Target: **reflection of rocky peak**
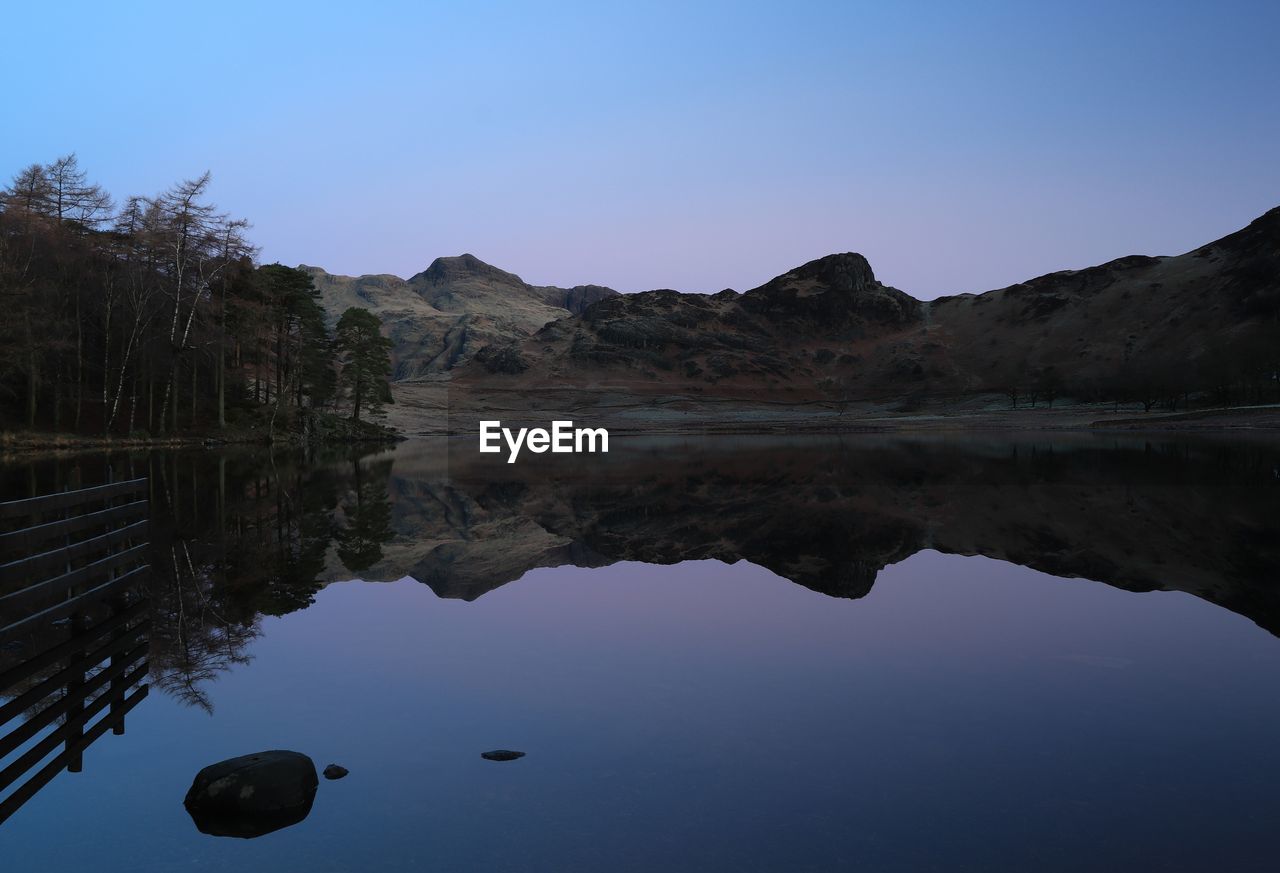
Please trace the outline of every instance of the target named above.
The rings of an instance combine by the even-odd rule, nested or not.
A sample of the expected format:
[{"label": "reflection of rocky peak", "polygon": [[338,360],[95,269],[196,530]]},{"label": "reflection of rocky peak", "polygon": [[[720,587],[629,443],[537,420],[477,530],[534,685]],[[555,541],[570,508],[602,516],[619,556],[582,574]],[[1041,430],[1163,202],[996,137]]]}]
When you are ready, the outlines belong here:
[{"label": "reflection of rocky peak", "polygon": [[861,443],[855,447],[824,441],[763,445],[758,442],[720,449],[682,444],[671,450],[616,451],[595,461],[590,477],[576,466],[532,459],[517,466],[483,463],[467,446],[449,459],[447,485],[415,471],[411,447],[403,447],[391,478],[394,541],[383,548],[389,559],[371,569],[374,578],[415,577],[443,596],[471,600],[540,566],[596,566],[626,560],[665,565],[691,559],[747,560],[831,597],[859,597],[867,594],[880,570],[925,548],[1006,560],[1059,576],[1085,577],[1135,591],[1182,590],[1246,615],[1273,632],[1280,632],[1280,592],[1271,581],[1280,573],[1280,546],[1269,536],[1273,497],[1254,475],[1277,461],[1262,448],[1223,456],[1213,450],[1148,451],[1142,443],[1125,450],[1028,444],[967,446],[905,442]]}]

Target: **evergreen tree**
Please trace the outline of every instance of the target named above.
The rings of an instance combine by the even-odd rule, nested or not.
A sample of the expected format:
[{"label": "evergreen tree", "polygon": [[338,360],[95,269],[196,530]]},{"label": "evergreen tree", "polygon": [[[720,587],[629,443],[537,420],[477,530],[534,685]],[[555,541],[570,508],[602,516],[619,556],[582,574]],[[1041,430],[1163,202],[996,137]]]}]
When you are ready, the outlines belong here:
[{"label": "evergreen tree", "polygon": [[350,391],[352,399],[352,420],[359,422],[362,410],[372,415],[381,414],[383,402],[390,402],[388,379],[391,369],[389,354],[392,342],[381,335],[379,319],[369,311],[358,307],[351,307],[344,312],[337,325],[335,347],[337,352],[341,387]]},{"label": "evergreen tree", "polygon": [[333,373],[330,343],[322,305],[311,275],[304,271],[276,263],[263,266],[256,272],[265,330],[264,343],[268,350],[267,359],[274,376],[277,405],[292,395],[298,407],[303,407],[308,397],[313,408],[328,402],[333,390]]}]

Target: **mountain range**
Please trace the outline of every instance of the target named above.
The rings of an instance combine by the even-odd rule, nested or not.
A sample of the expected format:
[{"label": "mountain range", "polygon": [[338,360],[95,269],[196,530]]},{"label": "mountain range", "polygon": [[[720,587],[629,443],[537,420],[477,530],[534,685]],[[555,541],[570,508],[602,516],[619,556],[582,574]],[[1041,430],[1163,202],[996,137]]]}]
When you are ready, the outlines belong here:
[{"label": "mountain range", "polygon": [[1098,400],[1173,401],[1197,391],[1265,396],[1275,390],[1280,351],[1280,214],[1278,207],[1236,232],[1178,256],[1127,256],[1090,268],[1052,273],[1001,289],[921,300],[877,280],[866,258],[851,252],[820,257],[743,293],[689,294],[666,289],[625,295],[595,284],[566,288],[535,286],[469,255],[439,259],[407,281],[391,276],[342,277],[308,266],[331,314],[356,304],[377,312],[394,344],[394,379],[403,384],[426,378],[450,378],[452,408],[481,397],[492,407],[534,405],[549,392],[578,392],[572,405],[678,400],[703,405],[720,401],[804,404],[896,403],[902,410],[943,398],[1005,395],[1013,402],[1067,395]]}]

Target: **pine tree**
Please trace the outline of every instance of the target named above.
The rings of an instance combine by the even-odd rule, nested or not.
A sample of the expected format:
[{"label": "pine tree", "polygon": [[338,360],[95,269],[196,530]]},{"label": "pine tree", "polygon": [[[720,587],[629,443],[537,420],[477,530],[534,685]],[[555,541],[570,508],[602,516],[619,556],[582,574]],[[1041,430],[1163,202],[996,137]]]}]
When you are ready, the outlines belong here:
[{"label": "pine tree", "polygon": [[363,409],[373,416],[382,412],[382,404],[390,399],[388,380],[391,370],[389,354],[392,342],[381,335],[379,319],[369,311],[358,307],[351,307],[344,312],[337,325],[335,343],[340,371],[339,379],[343,388],[350,391],[353,404],[351,420],[358,422]]}]

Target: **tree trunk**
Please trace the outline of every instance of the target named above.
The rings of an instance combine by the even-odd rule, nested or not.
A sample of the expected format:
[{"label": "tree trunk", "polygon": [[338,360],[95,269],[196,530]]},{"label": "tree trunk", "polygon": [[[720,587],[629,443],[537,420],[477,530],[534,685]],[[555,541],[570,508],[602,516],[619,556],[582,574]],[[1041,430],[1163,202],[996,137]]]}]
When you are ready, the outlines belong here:
[{"label": "tree trunk", "polygon": [[191,407],[191,425],[194,430],[197,424],[198,402],[198,359],[193,356],[192,361]]},{"label": "tree trunk", "polygon": [[62,373],[60,364],[55,369],[53,400],[53,428],[54,432],[58,432],[61,427],[62,383]]},{"label": "tree trunk", "polygon": [[79,293],[75,302],[77,330],[76,359],[76,390],[74,420],[74,429],[77,433],[80,431],[82,410],[84,382],[83,375],[83,328]]},{"label": "tree trunk", "polygon": [[285,363],[284,354],[284,335],[285,331],[283,325],[277,327],[276,350],[276,367],[275,378],[277,397],[283,392]]},{"label": "tree trunk", "polygon": [[103,334],[103,355],[101,404],[104,435],[109,433],[119,406],[120,392],[123,386],[124,373],[122,368],[121,375],[114,404],[110,403],[109,396],[110,374],[111,317],[112,313],[112,299],[109,295],[106,301]]},{"label": "tree trunk", "polygon": [[28,388],[28,403],[27,416],[29,428],[35,428],[36,418],[38,386],[38,371],[35,352],[32,348],[29,359]]},{"label": "tree trunk", "polygon": [[170,430],[173,435],[177,435],[178,427],[178,411],[179,401],[177,389],[178,381],[178,359],[175,355],[171,368],[170,377],[166,390],[164,402],[161,413],[161,426],[164,427],[164,419],[167,413],[170,419]]},{"label": "tree trunk", "polygon": [[223,566],[225,566],[225,523],[226,501],[225,497],[226,491],[226,455],[220,452],[218,463],[217,508],[218,535]]},{"label": "tree trunk", "polygon": [[220,321],[218,352],[218,360],[216,374],[217,398],[217,425],[219,429],[224,429],[226,425],[225,408],[226,334],[226,281],[224,277],[222,288],[219,317]]},{"label": "tree trunk", "polygon": [[135,373],[132,385],[132,390],[131,405],[128,423],[127,434],[132,434],[134,430],[135,426],[138,401],[138,379]]}]

